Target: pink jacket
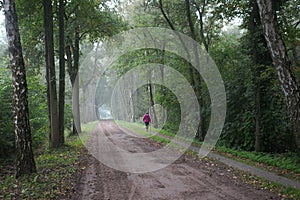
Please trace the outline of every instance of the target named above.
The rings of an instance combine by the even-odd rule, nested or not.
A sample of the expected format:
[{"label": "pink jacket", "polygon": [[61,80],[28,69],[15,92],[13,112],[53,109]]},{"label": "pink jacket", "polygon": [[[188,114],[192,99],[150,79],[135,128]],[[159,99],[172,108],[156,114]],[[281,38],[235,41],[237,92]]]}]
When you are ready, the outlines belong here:
[{"label": "pink jacket", "polygon": [[143,121],[146,122],[151,122],[151,120],[150,115],[146,113],[143,118]]}]

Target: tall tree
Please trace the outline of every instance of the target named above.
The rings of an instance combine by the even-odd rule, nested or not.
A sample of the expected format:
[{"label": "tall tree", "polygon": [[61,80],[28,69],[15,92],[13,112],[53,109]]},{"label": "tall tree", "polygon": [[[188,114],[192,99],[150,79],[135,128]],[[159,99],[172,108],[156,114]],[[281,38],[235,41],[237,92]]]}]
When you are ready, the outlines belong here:
[{"label": "tall tree", "polygon": [[300,152],[300,94],[299,89],[297,86],[296,80],[291,70],[291,63],[288,57],[287,52],[284,41],[283,41],[279,32],[275,9],[272,1],[268,0],[257,0],[258,7],[265,36],[271,55],[274,64],[277,72],[279,82],[284,93],[286,99],[286,103],[289,114],[291,125],[292,130],[295,138],[297,147],[297,151]]},{"label": "tall tree", "polygon": [[[162,0],[159,0],[158,5],[161,12],[164,18],[172,30],[176,30],[175,24],[182,15],[186,15],[186,19],[182,22],[177,25],[179,27],[178,30],[186,31],[195,41],[200,41],[204,46],[207,52],[208,51],[211,40],[213,36],[213,32],[210,27],[205,27],[203,20],[206,16],[210,21],[216,22],[218,17],[208,17],[213,13],[207,13],[206,9],[209,5],[208,1],[201,1],[201,3],[196,1],[190,2],[189,0],[185,0],[185,2],[179,2],[178,6],[185,6],[184,13],[176,13],[174,9],[170,11],[175,12],[173,21],[176,21],[172,23],[170,16],[168,16],[168,13],[172,13],[167,9],[164,5]],[[206,118],[203,111],[204,109],[204,103],[203,92],[200,74],[190,65],[189,69],[191,84],[195,91],[199,105],[200,113],[200,121],[196,136],[199,140],[204,140],[206,134],[205,125]],[[194,45],[194,54],[197,55],[198,51]],[[190,55],[188,56],[194,56],[197,60],[198,56]],[[215,6],[214,2],[210,5]],[[195,10],[197,10],[198,18]],[[199,63],[198,59],[195,63]],[[167,6],[168,1],[165,1]],[[184,47],[187,52],[187,47]],[[199,25],[195,23],[198,21]],[[218,25],[214,26],[218,28]],[[188,27],[185,25],[188,24]],[[182,40],[183,45],[184,44]]]},{"label": "tall tree", "polygon": [[[204,119],[203,112],[201,112],[203,108],[202,89],[201,84],[201,80],[199,72],[194,69],[193,69],[195,76],[195,89],[200,110],[200,120],[198,129],[196,137],[201,140],[203,141],[205,137],[206,133],[204,123]],[[189,0],[185,0],[186,11],[186,15],[189,26],[191,36],[193,40],[197,41],[194,24],[192,17],[190,6],[190,2]],[[199,53],[196,45],[194,43],[194,51],[196,62],[196,66],[199,70],[200,68],[199,63],[200,63],[198,55]],[[208,50],[208,46],[207,42],[203,39],[203,43],[206,49],[207,52]],[[202,23],[201,28],[202,28],[200,32],[201,33],[203,34],[203,25]],[[202,17],[201,20],[202,22]]]},{"label": "tall tree", "polygon": [[271,91],[270,85],[271,86],[270,82],[273,78],[272,74],[268,73],[267,71],[272,64],[272,60],[268,50],[267,46],[262,29],[261,22],[259,14],[257,2],[253,0],[249,2],[249,14],[244,18],[245,22],[244,26],[247,26],[248,31],[242,38],[243,43],[241,44],[245,45],[244,51],[248,55],[250,55],[250,61],[249,66],[251,70],[251,75],[249,74],[251,78],[253,87],[249,87],[249,91],[253,92],[254,111],[255,119],[255,151],[262,151],[268,148],[265,144],[264,139],[269,135],[264,127],[267,126],[272,126],[264,120],[264,116],[268,116],[269,120],[273,117],[268,111],[270,110],[269,106],[271,97],[264,91]]},{"label": "tall tree", "polygon": [[260,82],[259,77],[261,73],[259,69],[259,66],[264,63],[261,63],[262,59],[260,58],[260,54],[258,45],[260,41],[261,34],[257,33],[261,30],[258,30],[258,27],[260,27],[260,20],[258,11],[258,7],[256,1],[251,1],[250,5],[252,9],[249,18],[248,27],[249,33],[251,37],[249,37],[250,43],[249,45],[252,56],[252,66],[255,76],[254,75],[255,93],[255,151],[259,152],[260,151],[262,150],[261,129],[261,115],[262,117],[261,108],[261,87],[262,87]]},{"label": "tall tree", "polygon": [[61,145],[64,144],[64,117],[65,97],[65,50],[65,46],[64,21],[64,0],[59,0],[58,16],[59,24],[59,105],[58,109],[59,115],[59,142]]},{"label": "tall tree", "polygon": [[74,46],[72,43],[72,39],[68,36],[66,47],[67,63],[68,67],[68,71],[73,91],[73,128],[72,135],[76,135],[81,132],[81,127],[80,123],[81,123],[80,117],[79,102],[79,84],[77,80],[76,82],[76,77],[78,81],[79,59],[80,51],[79,47],[80,39],[79,32],[79,28],[80,27],[76,26],[74,36]]},{"label": "tall tree", "polygon": [[30,125],[29,121],[28,96],[28,91],[26,79],[26,72],[22,53],[22,49],[19,32],[18,21],[14,0],[4,0],[5,22],[7,36],[8,40],[10,61],[11,65],[13,82],[13,87],[14,93],[13,97],[14,107],[14,119],[16,146],[16,175],[17,179],[20,175],[36,172],[36,168],[32,148],[32,142]]},{"label": "tall tree", "polygon": [[55,68],[54,52],[53,29],[53,17],[52,0],[44,0],[44,23],[45,45],[45,50],[46,72],[46,77],[48,89],[48,106],[50,126],[50,148],[56,148],[60,145],[59,138],[58,114],[57,103],[56,79]]}]

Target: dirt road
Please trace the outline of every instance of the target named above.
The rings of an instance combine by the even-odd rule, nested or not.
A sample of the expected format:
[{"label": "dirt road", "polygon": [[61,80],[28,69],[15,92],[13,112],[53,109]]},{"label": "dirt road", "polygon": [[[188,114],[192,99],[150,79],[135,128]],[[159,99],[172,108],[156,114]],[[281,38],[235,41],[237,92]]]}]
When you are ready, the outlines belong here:
[{"label": "dirt road", "polygon": [[[245,200],[254,199],[258,200],[267,199],[281,199],[275,194],[264,190],[256,189],[249,185],[245,185],[242,181],[239,173],[224,164],[208,159],[199,159],[194,156],[184,155],[174,163],[165,168],[157,171],[140,174],[135,174],[119,171],[106,166],[97,160],[92,156],[88,156],[85,171],[79,182],[76,190],[72,199],[119,200],[172,200],[176,199],[183,200],[199,200],[206,199],[216,200],[220,199],[233,200]],[[156,143],[147,139],[140,138],[129,135],[120,130],[117,125],[110,121],[102,121],[98,125],[109,134],[109,139],[124,149],[131,152],[142,151],[147,152],[154,151],[160,148]],[[98,145],[96,141],[92,139],[90,145]]]}]

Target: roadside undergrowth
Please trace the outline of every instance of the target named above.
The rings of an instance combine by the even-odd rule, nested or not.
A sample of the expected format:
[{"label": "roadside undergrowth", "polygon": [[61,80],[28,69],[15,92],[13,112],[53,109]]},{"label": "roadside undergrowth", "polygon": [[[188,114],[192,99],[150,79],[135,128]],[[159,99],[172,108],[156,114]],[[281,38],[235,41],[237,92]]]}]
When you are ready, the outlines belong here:
[{"label": "roadside undergrowth", "polygon": [[73,179],[79,163],[79,156],[81,155],[82,147],[81,141],[76,137],[71,137],[66,140],[66,144],[65,146],[53,151],[45,150],[43,154],[39,155],[36,159],[37,173],[23,176],[16,180],[13,172],[9,175],[1,177],[0,188],[0,199],[54,199],[60,196],[64,195],[74,188],[74,183]]},{"label": "roadside undergrowth", "polygon": [[[37,173],[23,176],[15,180],[14,168],[12,164],[9,166],[0,166],[7,169],[4,174],[0,172],[0,199],[58,199],[74,192],[76,185],[77,179],[76,175],[79,174],[80,168],[80,157],[85,150],[82,140],[87,140],[87,133],[83,137],[73,136],[67,137],[64,146],[55,150],[44,149],[42,153],[36,156],[35,160],[37,168]],[[94,124],[89,124],[82,127],[83,133],[91,130],[94,126]]]}]

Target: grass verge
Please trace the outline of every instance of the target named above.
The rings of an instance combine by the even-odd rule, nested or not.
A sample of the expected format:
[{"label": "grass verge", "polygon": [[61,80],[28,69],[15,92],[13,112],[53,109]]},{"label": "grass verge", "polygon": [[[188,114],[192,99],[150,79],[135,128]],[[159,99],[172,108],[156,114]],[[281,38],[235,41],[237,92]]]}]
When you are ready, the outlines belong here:
[{"label": "grass verge", "polygon": [[246,163],[252,165],[265,169],[267,168],[267,170],[274,172],[280,175],[284,175],[288,177],[296,179],[300,179],[300,167],[298,163],[297,164],[298,158],[296,157],[298,156],[293,153],[289,153],[275,154],[259,152],[252,152],[232,149],[221,146],[216,147],[216,152],[227,157],[229,157]]}]

